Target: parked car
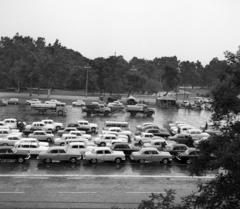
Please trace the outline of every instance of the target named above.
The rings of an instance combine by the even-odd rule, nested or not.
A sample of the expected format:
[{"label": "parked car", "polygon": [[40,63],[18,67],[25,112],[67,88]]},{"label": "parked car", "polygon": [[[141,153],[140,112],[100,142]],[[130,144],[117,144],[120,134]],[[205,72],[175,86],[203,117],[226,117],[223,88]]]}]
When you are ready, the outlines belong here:
[{"label": "parked car", "polygon": [[136,135],[134,139],[134,140],[140,144],[147,143],[151,141],[153,139],[154,135],[151,133],[142,132],[142,133],[139,134],[141,135]]},{"label": "parked car", "polygon": [[104,135],[100,135],[100,137],[95,138],[94,141],[95,144],[102,147],[105,147],[107,143],[111,142],[111,140],[116,140],[117,138],[117,136],[113,134],[102,134]]},{"label": "parked car", "polygon": [[95,146],[88,146],[83,142],[72,142],[68,145],[68,149],[71,150],[73,150],[78,151],[81,155],[81,159],[82,159],[86,151],[92,151],[90,150],[94,149]]},{"label": "parked car", "polygon": [[34,138],[35,138],[39,140],[40,141],[47,141],[49,143],[53,142],[54,136],[54,134],[47,133],[44,131],[34,131],[33,133],[29,134],[29,136],[27,137]]},{"label": "parked car", "polygon": [[167,148],[171,147],[172,144],[176,144],[176,142],[175,141],[165,140],[164,138],[160,138],[158,139],[152,139],[151,142],[147,143],[143,143],[142,147],[154,147],[161,151],[162,151]]},{"label": "parked car", "polygon": [[89,126],[85,126],[81,125],[77,122],[78,123],[68,123],[66,127],[67,128],[74,127],[78,130],[81,131],[85,131],[87,133],[92,133],[91,127]]},{"label": "parked car", "polygon": [[89,140],[93,139],[92,138],[92,135],[84,133],[86,132],[84,131],[70,131],[69,134],[76,135],[78,137],[83,137]]},{"label": "parked car", "polygon": [[112,109],[120,109],[121,110],[125,108],[125,106],[119,101],[113,101],[112,103],[108,103],[107,106],[108,107],[110,107]]},{"label": "parked car", "polygon": [[3,121],[5,124],[6,125],[10,127],[12,129],[17,129],[18,127],[18,123],[17,119],[13,118],[6,118],[8,119],[4,119]]},{"label": "parked car", "polygon": [[191,136],[194,141],[199,139],[203,137],[207,137],[211,136],[207,133],[201,131],[203,130],[197,129],[191,129],[187,131],[186,130],[186,134],[189,134]]},{"label": "parked car", "polygon": [[172,141],[174,141],[181,144],[186,144],[188,146],[192,146],[193,142],[192,137],[185,133],[180,133],[182,134],[177,134],[173,136],[169,136],[168,139]]},{"label": "parked car", "polygon": [[72,106],[81,106],[79,107],[85,106],[85,102],[84,102],[81,100],[77,100],[76,102],[72,102]]},{"label": "parked car", "polygon": [[45,124],[44,122],[38,121],[40,122],[34,122],[30,125],[26,125],[24,130],[27,131],[31,129],[34,130],[39,130],[39,128],[40,128],[47,132],[52,132],[54,131],[54,127],[51,125]]},{"label": "parked car", "polygon": [[5,129],[0,129],[0,137],[2,137],[3,138],[8,136],[12,131],[10,129],[4,128]]},{"label": "parked car", "polygon": [[8,100],[6,100],[8,104],[13,104],[18,105],[19,103],[19,99],[17,98],[11,98]]},{"label": "parked car", "polygon": [[142,125],[137,125],[136,128],[138,131],[143,131],[143,128],[150,125],[155,125],[151,122],[146,122],[144,123],[140,124]]},{"label": "parked car", "polygon": [[30,154],[28,152],[22,153],[18,153],[16,149],[12,147],[7,147],[4,146],[0,147],[0,160],[15,160],[20,163],[22,163],[30,158]]},{"label": "parked car", "polygon": [[49,147],[44,146],[40,146],[38,143],[26,142],[21,142],[23,143],[19,143],[18,145],[15,144],[14,146],[17,150],[17,152],[22,153],[28,151],[30,151],[28,152],[32,155],[36,155],[43,151],[46,151]]},{"label": "parked car", "polygon": [[50,99],[49,101],[45,101],[45,104],[54,104],[63,103],[59,101],[54,99]]},{"label": "parked car", "polygon": [[168,152],[175,157],[179,152],[185,152],[188,148],[188,146],[184,144],[172,144],[172,145],[166,148],[165,151]]},{"label": "parked car", "polygon": [[62,130],[58,130],[57,135],[61,137],[62,136],[65,134],[68,134],[72,131],[77,131],[77,128],[75,127],[67,127]]},{"label": "parked car", "polygon": [[194,147],[198,148],[200,142],[203,141],[207,140],[210,138],[208,137],[203,137],[198,140],[195,140],[193,144],[194,146]]},{"label": "parked car", "polygon": [[12,133],[6,136],[6,138],[0,138],[0,145],[5,146],[14,146],[14,144],[22,139],[22,133],[20,132],[18,133]]},{"label": "parked car", "polygon": [[176,159],[181,162],[188,164],[191,164],[194,160],[194,159],[198,158],[199,154],[200,151],[198,149],[194,148],[190,148],[188,149],[184,152],[180,153],[177,154]]},{"label": "parked car", "polygon": [[125,154],[121,151],[114,151],[112,150],[108,147],[96,147],[91,151],[89,151],[85,152],[84,158],[92,163],[96,163],[100,161],[112,161],[118,164],[125,160]]},{"label": "parked car", "polygon": [[45,125],[50,126],[51,124],[54,128],[54,130],[58,130],[57,131],[64,128],[63,123],[57,122],[52,121],[54,120],[49,119],[45,119],[41,121],[45,123]]},{"label": "parked car", "polygon": [[165,164],[172,162],[172,156],[169,152],[159,151],[156,148],[152,147],[148,147],[146,148],[142,148],[140,151],[136,152],[132,152],[132,154],[130,156],[131,160],[136,161],[140,163],[145,163],[146,161],[155,162],[161,162]]},{"label": "parked car", "polygon": [[54,146],[55,147],[51,147],[46,150],[39,153],[37,158],[38,160],[42,160],[46,163],[50,163],[54,160],[59,161],[69,161],[72,163],[76,163],[78,159],[79,160],[81,159],[81,155],[78,151],[71,149],[66,148],[68,147]]},{"label": "parked car", "polygon": [[41,102],[42,101],[36,98],[33,98],[29,100],[26,100],[25,104],[27,105],[36,104],[40,104]]},{"label": "parked car", "polygon": [[111,147],[112,150],[115,151],[123,151],[125,155],[126,156],[130,156],[132,152],[136,152],[140,150],[141,148],[137,146],[135,146],[132,144],[121,142],[116,142],[118,143],[114,143]]},{"label": "parked car", "polygon": [[98,133],[99,129],[99,128],[98,124],[94,123],[90,123],[86,120],[78,120],[77,122],[80,126],[82,130],[86,129],[88,131],[90,129],[92,133],[96,133],[94,134]]},{"label": "parked car", "polygon": [[166,131],[162,131],[158,129],[148,129],[144,132],[149,133],[151,133],[155,136],[163,137],[164,138],[168,138],[170,135],[170,133]]},{"label": "parked car", "polygon": [[49,143],[47,142],[39,142],[38,139],[34,138],[28,138],[30,137],[26,138],[21,138],[19,141],[15,142],[14,146],[16,147],[21,143],[26,143],[24,142],[29,143],[34,143],[39,145],[37,146],[42,146],[49,147]]},{"label": "parked car", "polygon": [[1,99],[0,101],[0,105],[3,106],[7,106],[8,105],[8,101],[4,99]]}]

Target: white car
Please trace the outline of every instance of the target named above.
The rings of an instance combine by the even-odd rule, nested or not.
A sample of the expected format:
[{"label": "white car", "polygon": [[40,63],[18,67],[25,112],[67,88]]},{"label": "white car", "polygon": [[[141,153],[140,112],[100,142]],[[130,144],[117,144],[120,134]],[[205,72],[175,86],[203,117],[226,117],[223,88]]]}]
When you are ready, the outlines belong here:
[{"label": "white car", "polygon": [[84,133],[86,132],[84,131],[70,131],[69,134],[75,135],[79,137],[83,137],[89,140],[93,139],[92,138],[92,135]]},{"label": "white car", "polygon": [[111,107],[116,108],[123,109],[126,107],[123,105],[124,104],[119,101],[115,101],[111,103],[108,103],[107,106],[111,108]]},{"label": "white car", "polygon": [[88,146],[83,142],[73,142],[69,144],[68,147],[69,150],[74,150],[78,151],[81,155],[81,157],[82,159],[86,151],[91,151],[93,150],[95,146]]},{"label": "white car", "polygon": [[3,121],[5,124],[6,125],[10,127],[12,129],[17,129],[18,128],[17,125],[17,119],[13,118],[6,118],[8,119],[4,119]]},{"label": "white car", "polygon": [[96,163],[100,161],[112,161],[119,164],[120,163],[125,160],[125,155],[123,151],[113,151],[108,147],[96,147],[90,151],[85,152],[84,158],[87,160],[91,161],[91,163]]},{"label": "white car", "polygon": [[162,139],[160,138],[158,139],[152,139],[151,142],[147,143],[145,143],[144,142],[143,147],[154,147],[158,149],[158,150],[162,150],[162,149],[171,147],[172,144],[176,144],[176,142],[174,141],[165,140],[163,137]]},{"label": "white car", "polygon": [[48,101],[45,101],[45,104],[54,104],[63,103],[59,101],[54,99],[52,99]]},{"label": "white car", "polygon": [[11,98],[8,100],[7,101],[8,104],[13,104],[18,105],[19,103],[19,99],[17,98]]},{"label": "white car", "polygon": [[104,130],[103,129],[102,134],[108,133],[111,132],[116,133],[118,135],[125,135],[129,137],[130,139],[132,136],[132,132],[131,131],[123,130],[119,127],[110,127],[108,131]]},{"label": "white car", "polygon": [[4,129],[0,129],[0,137],[4,138],[8,136],[12,131],[8,128],[9,129],[5,128]]},{"label": "white car", "polygon": [[52,121],[54,120],[49,119],[45,119],[41,121],[44,122],[47,126],[51,126],[55,129],[53,130],[57,130],[57,131],[64,128],[63,123],[57,122]]},{"label": "white car", "polygon": [[77,100],[76,102],[72,102],[72,106],[81,106],[79,107],[85,106],[85,102],[84,102],[81,100]]},{"label": "white car", "polygon": [[211,136],[207,133],[201,131],[203,130],[197,129],[191,129],[187,131],[186,130],[186,134],[190,135],[194,141],[197,140],[198,140],[203,137],[207,137]]},{"label": "white car", "polygon": [[20,143],[14,146],[17,151],[17,152],[21,153],[22,152],[26,153],[27,150],[31,155],[38,155],[40,152],[45,151],[46,151],[50,148],[48,147],[39,145],[38,143],[28,142],[24,142]]},{"label": "white car", "polygon": [[94,123],[90,123],[86,120],[78,120],[77,122],[81,127],[85,127],[90,128],[90,129],[92,132],[93,133],[98,133],[99,128],[98,124]]},{"label": "white car", "polygon": [[15,142],[14,146],[16,147],[20,144],[23,143],[35,143],[39,145],[40,146],[49,147],[49,143],[47,142],[39,142],[38,139],[34,138],[21,138],[19,141]]},{"label": "white car", "polygon": [[117,136],[113,134],[102,134],[104,135],[100,135],[100,137],[95,138],[94,141],[95,144],[102,147],[105,147],[107,143],[111,142],[111,140],[116,140],[117,138]]},{"label": "white car", "polygon": [[6,136],[6,138],[0,138],[0,145],[7,146],[14,146],[14,144],[22,139],[22,133],[18,132],[20,133],[13,133]]},{"label": "white car", "polygon": [[141,144],[144,143],[148,143],[153,139],[154,135],[152,133],[148,133],[142,132],[143,133],[139,133],[141,134],[134,137],[136,138],[134,140],[139,143]]},{"label": "white car", "polygon": [[34,122],[30,125],[26,125],[25,128],[25,130],[28,130],[33,129],[31,130],[38,129],[36,130],[42,129],[46,131],[47,132],[52,132],[54,131],[54,127],[51,125],[46,124],[43,122]]},{"label": "white car", "polygon": [[62,138],[55,138],[54,140],[54,144],[57,145],[64,146],[66,145],[66,141],[69,140],[73,140],[73,141],[75,140],[87,142],[89,140],[83,137],[79,137],[73,134],[64,134],[60,137]]},{"label": "white car", "polygon": [[180,133],[187,133],[185,132],[191,129],[192,129],[196,128],[190,125],[181,125],[181,126],[174,128],[173,127],[171,132],[174,134],[174,135]]},{"label": "white car", "polygon": [[46,133],[45,131],[41,131],[37,130],[39,131],[34,131],[33,133],[29,134],[28,138],[29,137],[31,138],[35,138],[39,140],[40,141],[47,141],[48,143],[52,142],[54,138],[54,134]]},{"label": "white car", "polygon": [[26,105],[36,104],[40,104],[41,102],[42,101],[36,98],[32,98],[31,100],[26,100],[25,104],[26,102]]}]

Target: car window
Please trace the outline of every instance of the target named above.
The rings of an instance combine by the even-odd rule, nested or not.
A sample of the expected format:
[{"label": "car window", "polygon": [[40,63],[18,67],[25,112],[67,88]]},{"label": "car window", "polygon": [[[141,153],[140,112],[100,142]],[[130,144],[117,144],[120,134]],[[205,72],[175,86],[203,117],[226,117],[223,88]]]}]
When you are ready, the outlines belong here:
[{"label": "car window", "polygon": [[59,153],[66,153],[65,150],[61,150],[63,149],[59,150]]},{"label": "car window", "polygon": [[105,154],[110,154],[112,153],[108,150],[105,150]]},{"label": "car window", "polygon": [[103,154],[103,152],[104,151],[100,150],[95,153],[97,154]]},{"label": "car window", "polygon": [[72,147],[73,149],[77,149],[78,147],[78,145],[73,145]]},{"label": "car window", "polygon": [[156,151],[152,151],[152,154],[158,154],[158,152]]},{"label": "car window", "polygon": [[142,154],[149,155],[152,153],[150,151],[146,151]]},{"label": "car window", "polygon": [[52,150],[51,153],[58,153],[58,150]]}]

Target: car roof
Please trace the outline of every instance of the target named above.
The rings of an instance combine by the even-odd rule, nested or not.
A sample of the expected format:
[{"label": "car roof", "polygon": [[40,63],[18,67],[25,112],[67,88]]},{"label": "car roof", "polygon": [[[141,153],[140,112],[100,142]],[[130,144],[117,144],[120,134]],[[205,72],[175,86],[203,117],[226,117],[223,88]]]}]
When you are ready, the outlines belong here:
[{"label": "car roof", "polygon": [[157,148],[153,147],[144,147],[140,150],[143,151],[158,151]]},{"label": "car roof", "polygon": [[172,144],[171,146],[175,147],[179,146],[182,147],[186,147],[188,145],[178,143],[176,144]]},{"label": "car roof", "polygon": [[110,148],[108,147],[96,147],[93,149],[97,151],[98,150],[110,150]]},{"label": "car roof", "polygon": [[64,146],[52,146],[54,147],[49,147],[48,150],[62,149],[64,149],[65,151],[66,147]]},{"label": "car roof", "polygon": [[68,145],[85,145],[85,143],[83,142],[72,142]]}]

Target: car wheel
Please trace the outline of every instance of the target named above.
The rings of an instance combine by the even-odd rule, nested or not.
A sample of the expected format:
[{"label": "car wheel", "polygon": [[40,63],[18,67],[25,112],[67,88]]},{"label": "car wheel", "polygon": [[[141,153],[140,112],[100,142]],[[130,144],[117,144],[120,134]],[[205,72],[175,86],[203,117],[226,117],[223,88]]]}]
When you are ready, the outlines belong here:
[{"label": "car wheel", "polygon": [[18,162],[21,163],[25,162],[24,161],[24,158],[20,157],[19,159],[18,157]]},{"label": "car wheel", "polygon": [[50,143],[52,142],[52,139],[51,138],[47,138],[47,142]]},{"label": "car wheel", "polygon": [[41,108],[38,112],[39,115],[43,115],[44,114],[44,110],[41,110]]},{"label": "car wheel", "polygon": [[100,144],[101,147],[105,147],[107,145],[103,142],[101,143]]},{"label": "car wheel", "polygon": [[162,161],[163,164],[167,164],[169,162],[168,159],[164,158]]},{"label": "car wheel", "polygon": [[61,110],[59,110],[58,113],[59,116],[62,116],[63,115],[63,111]]},{"label": "car wheel", "polygon": [[92,133],[96,133],[96,128],[94,127],[91,129]]},{"label": "car wheel", "polygon": [[140,159],[139,162],[140,163],[142,164],[146,162],[145,161],[144,159]]},{"label": "car wheel", "polygon": [[94,164],[98,163],[97,162],[97,159],[91,159],[91,163]]},{"label": "car wheel", "polygon": [[73,158],[70,158],[70,162],[74,164],[75,162],[76,164],[77,160],[75,157],[71,157]]},{"label": "car wheel", "polygon": [[120,159],[122,158],[116,158],[115,161],[115,163],[120,164],[122,160]]},{"label": "car wheel", "polygon": [[49,158],[47,158],[46,160],[45,158],[45,163],[49,164],[53,161]]},{"label": "car wheel", "polygon": [[60,130],[61,128],[62,127],[58,126],[56,127],[56,131]]},{"label": "car wheel", "polygon": [[192,162],[193,161],[189,159],[187,160],[186,161],[187,164],[191,164]]}]

